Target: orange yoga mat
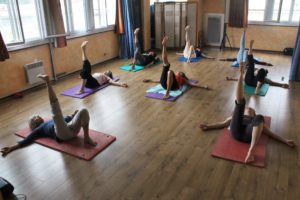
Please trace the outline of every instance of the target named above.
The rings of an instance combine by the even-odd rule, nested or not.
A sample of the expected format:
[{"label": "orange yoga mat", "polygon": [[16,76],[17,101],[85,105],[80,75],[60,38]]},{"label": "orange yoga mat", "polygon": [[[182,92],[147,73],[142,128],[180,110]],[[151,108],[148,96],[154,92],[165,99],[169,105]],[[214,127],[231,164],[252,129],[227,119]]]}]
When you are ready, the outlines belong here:
[{"label": "orange yoga mat", "polygon": [[[246,143],[240,142],[236,140],[230,136],[230,131],[227,129],[223,129],[219,136],[211,154],[212,156],[221,158],[238,162],[244,163],[245,158],[247,154],[250,144]],[[266,145],[268,141],[268,136],[262,134],[258,143],[255,147],[254,150],[254,156],[255,160],[250,165],[256,166],[259,167],[265,167],[266,147]],[[271,119],[270,117],[265,117],[265,122],[268,127],[270,127]]]},{"label": "orange yoga mat", "polygon": [[[86,160],[90,160],[116,140],[116,137],[93,130],[89,130],[90,137],[96,142],[97,142],[97,146],[94,147],[90,145],[84,143],[83,135],[83,131],[82,128],[78,136],[78,137],[66,142],[59,143],[56,141],[50,138],[40,138],[34,141],[37,143],[53,149],[59,151],[63,152],[82,159]],[[16,136],[17,135],[24,138],[28,136],[31,132],[29,128],[25,128],[16,132]]]}]

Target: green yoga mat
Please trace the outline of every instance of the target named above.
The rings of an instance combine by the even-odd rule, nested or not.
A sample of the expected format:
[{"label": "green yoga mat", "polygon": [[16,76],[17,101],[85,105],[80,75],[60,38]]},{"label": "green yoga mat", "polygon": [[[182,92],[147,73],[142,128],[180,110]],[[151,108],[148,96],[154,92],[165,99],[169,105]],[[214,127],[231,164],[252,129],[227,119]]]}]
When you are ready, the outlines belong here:
[{"label": "green yoga mat", "polygon": [[[135,69],[130,72],[136,72],[140,70],[144,69],[144,66],[135,65]],[[121,66],[120,69],[128,71],[130,71],[131,67],[131,65],[124,65],[126,66]]]},{"label": "green yoga mat", "polygon": [[[246,84],[245,83],[244,81],[244,89],[245,93],[253,95],[255,95],[255,87],[250,86]],[[269,88],[269,84],[264,83],[260,89],[259,94],[261,96],[265,96]]]}]

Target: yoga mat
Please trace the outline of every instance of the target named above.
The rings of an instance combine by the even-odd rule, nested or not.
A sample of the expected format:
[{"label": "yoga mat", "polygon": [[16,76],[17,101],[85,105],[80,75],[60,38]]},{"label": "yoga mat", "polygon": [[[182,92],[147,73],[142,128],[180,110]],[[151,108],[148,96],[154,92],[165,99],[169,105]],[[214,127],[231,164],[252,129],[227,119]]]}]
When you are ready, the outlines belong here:
[{"label": "yoga mat", "polygon": [[[84,143],[83,132],[82,128],[78,136],[78,137],[75,138],[69,141],[59,143],[53,139],[49,138],[40,138],[35,140],[35,143],[37,143],[55,150],[66,153],[73,156],[86,160],[90,160],[116,140],[116,138],[117,137],[106,134],[90,129],[89,130],[90,137],[96,142],[97,142],[97,146],[94,147],[90,145]],[[20,130],[15,133],[16,135],[24,138],[28,136],[31,132],[30,128],[25,128]]]},{"label": "yoga mat", "polygon": [[[257,88],[247,85],[245,82],[244,85],[244,89],[245,93],[253,95],[255,95],[255,89]],[[260,89],[259,94],[261,96],[265,96],[269,88],[269,84],[265,83],[264,82]]]},{"label": "yoga mat", "polygon": [[[187,62],[188,59],[183,56],[180,56],[178,60],[181,62]],[[201,60],[201,57],[197,57],[195,58],[191,58],[191,62],[197,62]]]},{"label": "yoga mat", "polygon": [[[135,65],[135,69],[130,72],[136,72],[140,70],[144,69],[144,66]],[[126,71],[130,71],[131,67],[131,65],[124,65],[126,66],[122,66],[119,68]]]},{"label": "yoga mat", "polygon": [[[90,89],[92,88],[86,88],[85,86],[84,91],[84,93],[80,94],[76,94],[76,92],[78,92],[81,86],[81,84],[79,85],[77,85],[62,92],[61,95],[68,96],[76,98],[80,98],[81,99],[86,97],[106,87],[110,85],[110,83],[105,83],[107,84],[104,84],[96,88]],[[112,80],[117,81],[119,80],[119,78],[115,78]]]},{"label": "yoga mat", "polygon": [[[163,99],[164,95],[165,95],[166,91],[161,85],[162,84],[159,84],[147,90],[146,93],[145,97],[162,100],[170,101],[174,101],[190,88],[191,87],[187,85],[183,85],[182,90],[170,91],[170,97],[167,99]],[[191,80],[189,81],[195,84],[199,82],[196,80]]]},{"label": "yoga mat", "polygon": [[[212,156],[225,159],[242,163],[244,163],[245,158],[247,154],[250,144],[246,143],[240,142],[236,140],[230,136],[230,131],[227,129],[223,129],[219,136],[211,154]],[[269,137],[264,134],[262,134],[258,143],[254,148],[254,158],[255,158],[254,162],[253,162],[249,164],[255,166],[260,167],[265,167],[266,145]],[[271,117],[265,117],[265,122],[268,127],[270,127],[271,119]]]}]

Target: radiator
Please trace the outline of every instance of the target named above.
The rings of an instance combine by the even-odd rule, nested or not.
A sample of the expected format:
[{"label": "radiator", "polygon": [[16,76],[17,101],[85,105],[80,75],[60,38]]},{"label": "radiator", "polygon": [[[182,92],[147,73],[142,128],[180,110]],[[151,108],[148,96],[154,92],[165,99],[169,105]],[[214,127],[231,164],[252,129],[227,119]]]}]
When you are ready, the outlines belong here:
[{"label": "radiator", "polygon": [[206,44],[214,46],[220,46],[222,41],[223,36],[224,22],[224,14],[222,14],[208,13],[207,15],[206,13],[205,28],[205,36]]},{"label": "radiator", "polygon": [[42,81],[40,79],[36,77],[38,74],[42,74],[46,73],[44,71],[43,62],[41,61],[35,61],[35,62],[27,64],[24,65],[25,72],[26,74],[27,82],[30,84],[34,84]]}]

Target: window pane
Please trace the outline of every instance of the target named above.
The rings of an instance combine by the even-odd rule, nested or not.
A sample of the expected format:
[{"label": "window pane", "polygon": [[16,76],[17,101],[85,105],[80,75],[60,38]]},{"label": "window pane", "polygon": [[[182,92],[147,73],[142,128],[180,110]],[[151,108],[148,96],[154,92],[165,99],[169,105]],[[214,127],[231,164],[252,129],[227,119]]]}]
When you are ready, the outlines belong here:
[{"label": "window pane", "polygon": [[[21,36],[19,18],[15,16],[17,16],[16,13],[12,12],[15,11],[9,6],[8,0],[4,0],[0,1],[0,22],[1,32],[4,40],[6,44],[22,42],[22,38]],[[11,1],[10,4],[11,5],[13,5]]]},{"label": "window pane", "polygon": [[35,5],[35,0],[19,0],[19,6],[22,23],[25,40],[28,41],[32,40],[41,39],[42,37],[42,35],[40,31],[41,30],[40,27],[38,19],[37,10],[36,3]]},{"label": "window pane", "polygon": [[280,21],[283,22],[288,22],[289,20],[291,5],[292,1],[291,3],[292,0],[284,0],[282,3],[282,7]]},{"label": "window pane", "polygon": [[107,13],[108,21],[108,25],[114,25],[116,20],[116,1],[112,0],[114,1],[110,0],[106,0],[107,4]]},{"label": "window pane", "polygon": [[85,12],[84,0],[71,0],[72,12],[72,19],[74,31],[78,31],[83,32],[81,31],[86,31],[86,27]]},{"label": "window pane", "polygon": [[61,8],[62,15],[63,17],[64,26],[65,30],[69,30],[67,28],[67,23],[66,18],[67,20],[66,15],[66,11],[65,13],[66,9],[64,0],[60,0]]},{"label": "window pane", "polygon": [[300,0],[296,0],[294,6],[293,14],[292,19],[293,22],[299,22],[300,16]]},{"label": "window pane", "polygon": [[249,6],[248,17],[249,21],[264,21],[264,12],[266,4],[266,0],[250,0],[249,2]]},{"label": "window pane", "polygon": [[96,28],[106,27],[107,26],[106,11],[106,5],[105,0],[93,0],[94,15],[95,27]]},{"label": "window pane", "polygon": [[277,21],[278,19],[278,15],[280,3],[280,0],[275,0],[274,2],[274,6],[273,10],[272,19],[273,21]]}]

